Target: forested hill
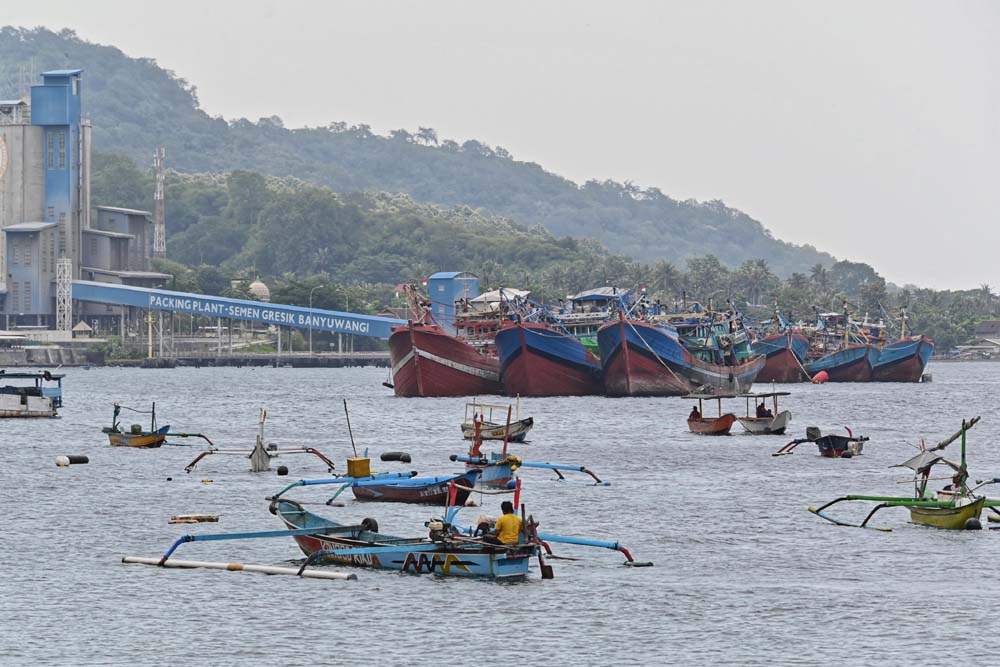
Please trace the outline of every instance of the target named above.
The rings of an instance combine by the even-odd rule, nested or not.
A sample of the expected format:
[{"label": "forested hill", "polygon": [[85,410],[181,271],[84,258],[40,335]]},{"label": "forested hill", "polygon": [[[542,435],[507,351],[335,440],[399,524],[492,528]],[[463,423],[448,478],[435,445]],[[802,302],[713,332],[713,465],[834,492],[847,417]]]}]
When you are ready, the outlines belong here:
[{"label": "forested hill", "polygon": [[406,193],[415,200],[452,206],[467,205],[509,218],[525,227],[540,225],[555,235],[600,239],[612,252],[645,261],[664,259],[676,262],[711,253],[733,267],[749,259],[765,259],[781,276],[804,271],[818,263],[831,264],[834,258],[809,246],[797,246],[774,239],[761,223],[721,202],[676,201],[654,188],[642,189],[610,181],[575,184],[534,164],[518,161],[500,147],[492,148],[474,140],[459,143],[438,137],[432,129],[398,130],[385,137],[373,134],[366,125],[350,126],[335,122],[324,128],[287,129],[277,117],[256,120],[213,118],[200,109],[195,87],[147,58],[130,58],[114,47],[92,44],[65,30],[0,28],[0,99],[17,95],[19,67],[33,63],[35,72],[70,66],[85,68],[85,106],[94,126],[94,150],[125,155],[147,165],[155,145],[165,145],[170,167],[187,172],[225,172],[244,168],[281,177],[292,176],[343,192],[374,190]]}]

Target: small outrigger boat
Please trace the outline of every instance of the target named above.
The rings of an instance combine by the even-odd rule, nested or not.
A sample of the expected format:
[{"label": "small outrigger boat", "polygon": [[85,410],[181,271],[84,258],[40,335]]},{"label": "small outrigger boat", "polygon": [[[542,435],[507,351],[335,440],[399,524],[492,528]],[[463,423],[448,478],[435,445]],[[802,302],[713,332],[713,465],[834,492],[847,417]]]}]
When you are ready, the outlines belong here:
[{"label": "small outrigger boat", "polygon": [[[479,417],[474,417],[474,439],[467,455],[451,455],[449,460],[464,463],[467,468],[478,469],[481,473],[479,480],[480,486],[491,488],[510,488],[515,481],[514,474],[520,468],[533,468],[548,469],[554,471],[560,481],[566,479],[562,472],[569,471],[581,472],[589,475],[595,480],[594,485],[601,486],[610,485],[584,466],[526,461],[508,452],[509,441],[505,438],[501,452],[491,452],[488,457],[481,451],[482,439],[479,430]],[[508,405],[507,423],[509,427],[511,410]]]},{"label": "small outrigger boat", "polygon": [[11,380],[31,380],[30,384],[26,383],[0,386],[0,418],[39,418],[56,417],[58,408],[62,407],[61,380],[66,376],[53,374],[48,371],[36,372],[18,372],[12,373],[0,370],[0,381]]},{"label": "small outrigger boat", "polygon": [[[310,569],[311,565],[341,564],[418,574],[501,580],[522,580],[528,577],[530,560],[537,557],[542,579],[553,579],[552,566],[545,563],[545,555],[553,556],[551,543],[567,544],[608,549],[622,553],[627,558],[625,565],[636,567],[653,566],[648,562],[636,562],[628,549],[620,543],[539,533],[538,524],[519,502],[518,488],[513,505],[520,508],[522,528],[517,543],[499,544],[485,540],[478,525],[475,529],[462,527],[456,520],[461,507],[456,505],[454,485],[443,517],[432,519],[424,524],[429,531],[426,537],[402,537],[381,533],[376,520],[367,517],[357,524],[345,524],[322,517],[305,509],[303,503],[280,496],[298,484],[287,487],[270,499],[269,510],[283,522],[287,530],[238,533],[185,535],[176,540],[160,559],[125,557],[122,562],[172,567],[172,555],[182,544],[190,542],[292,537],[307,557],[297,572],[284,569],[267,573],[320,577],[323,570]],[[202,564],[196,561],[181,561],[181,567],[219,567],[216,563]],[[308,480],[304,485],[332,483],[332,480]],[[250,570],[248,566],[237,564],[227,569]],[[258,566],[251,566],[257,571],[267,571]]]},{"label": "small outrigger boat", "polygon": [[[135,448],[157,448],[165,444],[167,436],[185,438],[192,437],[201,438],[208,442],[210,446],[215,446],[208,437],[199,433],[171,433],[169,424],[158,428],[156,422],[155,401],[150,411],[143,411],[121,405],[115,401],[112,427],[103,427],[102,432],[109,436],[109,442],[111,446],[121,446]],[[149,431],[143,431],[141,424],[132,424],[129,431],[123,431],[118,419],[122,408],[141,414],[151,414],[151,425]]]},{"label": "small outrigger boat", "polygon": [[311,454],[321,459],[327,466],[330,473],[336,468],[333,462],[319,451],[311,447],[280,448],[272,443],[265,445],[264,429],[267,413],[264,408],[260,408],[257,434],[254,447],[250,450],[217,448],[208,437],[198,434],[169,434],[167,435],[198,436],[208,441],[210,448],[200,454],[190,463],[185,468],[185,472],[190,473],[201,460],[210,455],[237,455],[249,459],[252,472],[265,472],[270,471],[271,460],[281,455],[298,454]]},{"label": "small outrigger boat", "polygon": [[[787,410],[779,412],[778,401],[778,396],[788,396],[791,392],[773,392],[750,393],[740,394],[739,397],[746,399],[746,417],[737,417],[737,419],[749,434],[756,435],[783,435],[791,419],[791,413]],[[761,414],[764,412],[757,407],[764,406],[768,398],[772,399],[773,410],[766,410],[771,414]],[[751,398],[755,406],[755,416],[751,416],[750,409]]]},{"label": "small outrigger boat", "polygon": [[[115,401],[114,406],[114,413],[112,426],[103,428],[102,432],[108,435],[111,446],[121,446],[137,448],[156,448],[162,446],[165,442],[170,429],[169,424],[158,428],[156,422],[155,401],[152,405],[151,411],[144,411],[121,405]],[[118,419],[122,408],[137,413],[151,415],[151,425],[149,430],[145,431],[140,424],[132,424],[128,431],[123,431]]]},{"label": "small outrigger boat", "polygon": [[829,458],[852,458],[862,454],[865,442],[870,441],[867,436],[854,436],[850,428],[844,427],[849,432],[847,436],[833,434],[823,435],[818,427],[806,427],[807,438],[793,440],[771,455],[778,456],[792,454],[795,447],[802,443],[811,442],[816,444],[822,457]]},{"label": "small outrigger boat", "polygon": [[[722,399],[735,398],[736,394],[689,394],[682,398],[698,400],[697,415],[692,411],[687,420],[689,430],[693,433],[704,435],[729,435],[731,429],[737,418],[733,413],[722,413],[721,406]],[[714,417],[704,417],[703,404],[704,400],[717,400],[718,415]]]},{"label": "small outrigger boat", "polygon": [[471,470],[461,474],[427,477],[417,477],[416,471],[401,473],[379,473],[364,477],[342,477],[313,480],[300,480],[291,484],[281,491],[279,496],[291,488],[317,484],[338,484],[342,486],[326,503],[331,504],[345,489],[350,488],[356,499],[360,501],[372,501],[438,505],[444,505],[449,496],[451,486],[455,488],[455,502],[462,505],[466,502],[470,493],[474,488],[480,474],[481,470]]},{"label": "small outrigger boat", "polygon": [[[838,498],[819,507],[808,507],[809,511],[826,520],[839,525],[865,528],[876,512],[886,507],[906,507],[910,512],[911,522],[926,526],[947,529],[981,529],[980,517],[983,508],[989,508],[995,512],[1000,502],[975,493],[980,487],[1000,482],[998,478],[979,482],[973,487],[968,486],[968,471],[966,459],[966,433],[980,420],[978,416],[967,421],[963,420],[961,430],[929,449],[922,449],[917,455],[902,463],[891,467],[906,467],[913,470],[914,495],[910,497],[863,495],[851,495]],[[878,503],[867,515],[860,524],[850,524],[823,513],[828,507],[844,501],[866,501]],[[939,453],[960,437],[962,442],[961,460],[958,464],[945,458]],[[951,483],[935,494],[928,492],[927,485],[931,479],[950,479]],[[937,464],[944,464],[955,473],[946,477],[930,478],[931,469]],[[876,528],[888,531],[892,528]]]},{"label": "small outrigger boat", "polygon": [[466,403],[465,414],[462,425],[463,438],[467,440],[475,439],[476,420],[479,420],[480,437],[484,440],[504,440],[505,438],[511,442],[524,442],[528,432],[533,427],[533,417],[527,417],[522,420],[519,416],[519,399],[516,404],[516,415],[509,425],[509,436],[507,423],[494,419],[494,409],[500,414],[510,412],[510,406],[484,404],[476,402]]}]

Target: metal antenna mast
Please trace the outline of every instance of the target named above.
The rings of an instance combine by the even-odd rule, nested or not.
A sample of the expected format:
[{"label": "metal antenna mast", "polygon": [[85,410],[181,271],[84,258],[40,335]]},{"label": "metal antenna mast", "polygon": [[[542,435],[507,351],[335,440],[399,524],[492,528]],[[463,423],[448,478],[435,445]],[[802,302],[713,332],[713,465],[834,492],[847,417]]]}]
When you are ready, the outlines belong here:
[{"label": "metal antenna mast", "polygon": [[155,177],[154,206],[154,229],[153,252],[155,257],[164,258],[166,253],[165,228],[165,171],[164,166],[165,148],[161,146],[154,151],[154,158],[153,162]]}]

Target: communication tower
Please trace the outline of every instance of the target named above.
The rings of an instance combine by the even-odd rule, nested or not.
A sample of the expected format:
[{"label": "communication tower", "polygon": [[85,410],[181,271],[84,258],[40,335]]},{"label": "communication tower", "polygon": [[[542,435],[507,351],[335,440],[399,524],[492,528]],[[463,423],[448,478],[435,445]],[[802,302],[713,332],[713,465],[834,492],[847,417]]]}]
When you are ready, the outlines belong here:
[{"label": "communication tower", "polygon": [[165,228],[165,170],[164,166],[165,148],[161,146],[154,151],[153,163],[155,178],[154,205],[154,228],[153,251],[154,257],[163,258],[166,253]]}]

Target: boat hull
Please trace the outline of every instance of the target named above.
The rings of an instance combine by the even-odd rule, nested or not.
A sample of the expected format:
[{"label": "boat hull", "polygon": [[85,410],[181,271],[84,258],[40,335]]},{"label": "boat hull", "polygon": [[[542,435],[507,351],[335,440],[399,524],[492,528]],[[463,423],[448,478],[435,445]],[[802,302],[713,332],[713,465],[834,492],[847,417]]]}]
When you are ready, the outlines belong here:
[{"label": "boat hull", "polygon": [[604,325],[599,331],[598,336],[604,375],[605,392],[610,396],[679,396],[695,392],[738,393],[749,390],[766,361],[764,356],[758,356],[741,365],[727,366],[707,363],[693,357],[674,336],[664,329],[637,321],[622,320]]},{"label": "boat hull", "polygon": [[963,506],[952,508],[910,507],[911,522],[918,524],[938,528],[958,530],[964,529],[967,521],[972,518],[979,519],[986,499],[985,497],[980,497],[973,502]]},{"label": "boat hull", "polygon": [[548,325],[519,323],[515,322],[506,325],[496,334],[495,342],[500,360],[500,366],[505,392],[510,396],[529,396],[533,397],[598,395],[603,392],[600,361],[577,338],[552,329]]},{"label": "boat hull", "polygon": [[111,446],[116,446],[136,448],[157,448],[162,446],[166,441],[167,435],[169,431],[169,426],[164,426],[154,432],[148,432],[139,434],[135,434],[124,432],[116,432],[105,429]]},{"label": "boat hull", "polygon": [[735,423],[736,419],[735,415],[731,414],[726,414],[715,418],[689,419],[687,423],[690,431],[697,434],[704,435],[729,435],[731,427]]},{"label": "boat hull", "polygon": [[784,434],[791,419],[791,413],[786,410],[778,413],[775,417],[771,418],[741,417],[737,418],[746,431],[753,435],[780,435]]},{"label": "boat hull", "polygon": [[850,458],[863,454],[863,442],[846,436],[834,435],[826,435],[815,440],[821,456],[827,458]]},{"label": "boat hull", "polygon": [[809,348],[808,339],[798,334],[776,334],[754,342],[752,348],[755,353],[765,355],[766,359],[764,366],[756,378],[756,382],[773,383],[794,383],[808,380],[803,369],[803,363]]},{"label": "boat hull", "polygon": [[485,354],[458,338],[446,334],[438,326],[410,324],[394,329],[390,336],[389,341],[395,395],[401,397],[438,397],[486,395],[502,393],[498,359]]},{"label": "boat hull", "polygon": [[919,382],[934,350],[934,342],[922,336],[897,341],[881,349],[877,360],[873,367],[871,380],[879,382]]},{"label": "boat hull", "polygon": [[879,350],[869,345],[853,345],[805,364],[805,370],[810,378],[822,371],[827,372],[829,382],[868,382],[872,380],[872,371],[873,363],[878,357]]},{"label": "boat hull", "polygon": [[474,471],[463,475],[441,478],[422,484],[413,484],[411,479],[403,478],[394,483],[388,482],[384,484],[359,486],[352,485],[351,490],[357,500],[362,501],[396,502],[401,503],[443,505],[448,501],[450,490],[450,483],[454,482],[456,487],[455,504],[464,505],[479,476],[479,471]]},{"label": "boat hull", "polygon": [[[523,442],[533,425],[533,417],[527,418],[511,422],[508,442]],[[480,423],[480,440],[504,440],[507,430],[506,424],[499,424],[488,422]],[[472,441],[475,437],[475,423],[462,423],[463,438]]]},{"label": "boat hull", "polygon": [[358,528],[342,535],[327,535],[319,534],[325,527],[337,528],[341,525],[303,510],[297,502],[280,499],[272,503],[272,510],[289,529],[317,529],[317,535],[294,536],[294,540],[305,555],[310,556],[320,551],[369,547],[373,544],[389,544],[396,548],[375,554],[323,555],[318,560],[322,563],[332,563],[418,574],[511,580],[527,578],[530,558],[536,555],[537,548],[530,545],[509,549],[483,544],[460,545],[452,543],[432,543],[425,539],[407,540]]}]

